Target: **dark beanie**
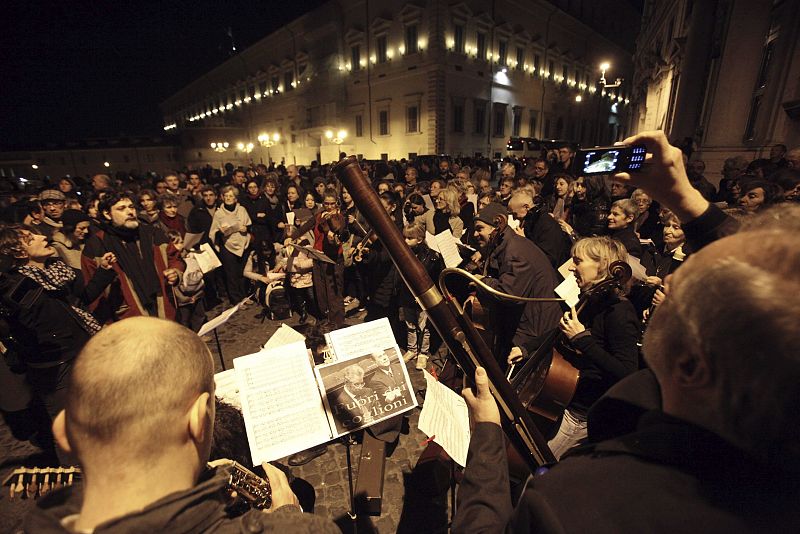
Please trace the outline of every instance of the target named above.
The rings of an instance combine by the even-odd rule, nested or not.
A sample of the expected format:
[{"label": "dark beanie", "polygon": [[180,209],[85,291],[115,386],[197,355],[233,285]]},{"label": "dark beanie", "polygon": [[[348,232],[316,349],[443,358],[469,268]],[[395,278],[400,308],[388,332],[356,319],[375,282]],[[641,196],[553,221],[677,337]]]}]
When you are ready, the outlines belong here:
[{"label": "dark beanie", "polygon": [[63,212],[60,222],[64,225],[72,228],[76,227],[78,223],[86,221],[91,221],[90,217],[81,211],[73,209],[68,209]]},{"label": "dark beanie", "polygon": [[497,226],[495,218],[499,216],[508,217],[508,211],[506,207],[501,204],[493,202],[483,208],[476,214],[475,219],[477,221],[479,220],[491,226]]}]

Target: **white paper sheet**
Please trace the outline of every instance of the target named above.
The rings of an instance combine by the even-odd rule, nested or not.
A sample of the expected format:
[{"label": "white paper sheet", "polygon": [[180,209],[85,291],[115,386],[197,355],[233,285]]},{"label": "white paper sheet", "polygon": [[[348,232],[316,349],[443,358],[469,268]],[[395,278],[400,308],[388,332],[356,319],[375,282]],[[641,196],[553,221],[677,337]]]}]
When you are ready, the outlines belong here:
[{"label": "white paper sheet", "polygon": [[300,341],[288,345],[233,359],[238,383],[249,444],[254,465],[267,461],[272,461],[328,441],[332,438],[332,434],[304,342]]},{"label": "white paper sheet", "polygon": [[426,232],[426,236],[425,240],[427,245],[432,249],[440,253],[444,262],[446,267],[457,267],[462,261],[457,245],[458,241],[450,231],[444,231],[436,235]]},{"label": "white paper sheet", "polygon": [[435,208],[433,201],[429,194],[423,195],[423,197],[426,208],[429,210],[434,210]]},{"label": "white paper sheet", "polygon": [[571,257],[566,262],[559,266],[558,271],[564,280],[569,277],[573,273],[569,270],[573,265],[574,263]]},{"label": "white paper sheet", "polygon": [[210,244],[206,243],[201,244],[199,253],[194,253],[196,259],[201,270],[205,274],[221,266],[221,262],[220,261]]},{"label": "white paper sheet", "polygon": [[214,375],[215,385],[215,395],[227,403],[237,407],[241,410],[242,407],[239,392],[239,388],[234,369],[229,369]]},{"label": "white paper sheet", "polygon": [[508,215],[507,223],[509,228],[513,230],[517,230],[520,226],[520,221],[517,219],[512,215]]},{"label": "white paper sheet", "polygon": [[333,331],[325,335],[329,348],[333,349],[338,360],[370,353],[372,350],[385,348],[397,345],[388,318],[384,318]]},{"label": "white paper sheet", "polygon": [[187,232],[184,236],[184,250],[190,250],[203,238],[203,233],[193,233]]},{"label": "white paper sheet", "polygon": [[468,408],[463,398],[452,390],[439,382],[427,372],[423,370],[427,387],[424,404],[419,419],[418,428],[442,447],[455,462],[462,466],[466,465],[470,436]]},{"label": "white paper sheet", "polygon": [[210,320],[203,325],[198,333],[201,337],[217,328],[227,322],[233,314],[235,314],[239,309],[242,303],[251,297],[246,297],[243,301],[224,311],[216,317]]},{"label": "white paper sheet", "polygon": [[555,291],[558,296],[564,299],[567,306],[571,307],[578,304],[580,296],[580,289],[577,283],[577,281],[573,273],[570,273],[564,281],[555,288]]},{"label": "white paper sheet", "polygon": [[647,275],[645,267],[641,264],[640,260],[634,256],[628,254],[627,258],[627,262],[630,266],[632,271],[632,275],[633,279],[643,281],[647,279]]},{"label": "white paper sheet", "polygon": [[262,350],[274,349],[275,348],[300,341],[304,341],[306,337],[283,322],[274,334],[273,334],[262,348]]},{"label": "white paper sheet", "polygon": [[290,226],[294,226],[295,217],[295,213],[290,211],[286,213],[287,224]]}]

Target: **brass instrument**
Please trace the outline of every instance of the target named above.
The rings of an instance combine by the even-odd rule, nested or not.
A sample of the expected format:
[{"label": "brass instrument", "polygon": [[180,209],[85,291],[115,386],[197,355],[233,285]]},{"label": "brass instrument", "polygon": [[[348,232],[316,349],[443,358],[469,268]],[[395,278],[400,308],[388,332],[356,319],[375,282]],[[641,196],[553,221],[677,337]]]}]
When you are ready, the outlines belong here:
[{"label": "brass instrument", "polygon": [[360,211],[383,244],[404,281],[443,339],[455,360],[471,381],[477,366],[482,366],[486,370],[491,391],[498,403],[503,427],[511,442],[531,472],[543,464],[552,463],[555,459],[546,442],[509,384],[490,349],[472,323],[465,317],[459,304],[448,295],[446,299],[431,279],[426,270],[406,244],[400,231],[382,205],[377,194],[371,187],[356,158],[352,156],[341,161],[334,167],[334,171],[350,193]]}]

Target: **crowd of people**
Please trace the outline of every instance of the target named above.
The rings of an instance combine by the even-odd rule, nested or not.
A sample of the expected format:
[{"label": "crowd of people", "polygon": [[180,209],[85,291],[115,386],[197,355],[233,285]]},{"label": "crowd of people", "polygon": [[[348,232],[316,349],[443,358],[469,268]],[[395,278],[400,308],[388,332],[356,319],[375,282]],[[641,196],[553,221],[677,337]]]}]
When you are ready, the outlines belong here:
[{"label": "crowd of people", "polygon": [[[343,327],[348,313],[365,310],[364,321],[388,317],[406,362],[425,370],[435,350],[445,359],[448,352],[385,249],[330,166],[314,163],[307,167],[257,164],[133,176],[63,177],[35,191],[7,191],[0,197],[4,365],[2,369],[3,413],[14,434],[24,439],[53,422],[54,433],[45,439],[62,463],[77,457],[86,471],[87,495],[59,520],[64,528],[81,531],[148,506],[170,493],[195,487],[209,454],[214,418],[211,354],[197,335],[210,307],[230,307],[280,281],[301,324],[312,321],[322,333]],[[592,427],[593,414],[609,404],[608,396],[643,370],[655,373],[663,400],[638,410],[664,410],[650,422],[659,433],[682,417],[748,454],[773,434],[780,454],[798,453],[786,436],[795,433],[775,423],[733,421],[757,395],[736,373],[739,359],[723,370],[718,346],[689,341],[706,337],[688,316],[703,317],[693,302],[712,290],[690,276],[709,269],[692,255],[718,259],[722,270],[741,266],[720,259],[724,247],[706,244],[742,225],[765,234],[757,249],[765,255],[795,257],[797,252],[766,224],[764,214],[800,200],[800,150],[776,145],[766,160],[727,159],[718,191],[704,176],[705,163],[673,147],[658,132],[629,140],[647,143],[653,169],[636,175],[581,176],[573,174],[574,147],[556,145],[535,158],[429,158],[361,163],[382,204],[413,253],[435,281],[444,266],[442,255],[427,245],[427,236],[448,233],[458,242],[462,265],[494,291],[477,288],[476,299],[489,310],[491,347],[499,365],[510,373],[551,341],[578,374],[576,391],[547,437],[554,456],[571,469],[593,469],[595,454],[617,433]],[[528,485],[513,515],[500,459],[499,417],[480,369],[475,391],[464,389],[477,426],[466,471],[454,531],[500,531],[513,521],[517,529],[541,524],[552,530],[575,519],[561,516],[571,498],[554,485]],[[173,484],[145,492],[114,495],[103,475],[117,456],[136,457],[129,470],[148,461],[171,461],[178,476]],[[494,297],[499,292],[521,297],[553,298],[561,267],[572,273],[581,292],[581,308],[566,309],[556,302],[517,303]],[[646,278],[600,291],[618,263],[630,263],[632,256],[645,268]],[[733,351],[751,349],[721,338],[746,324],[729,310],[710,338]],[[281,474],[265,467],[278,492],[274,507],[289,511],[297,502]],[[762,385],[780,369],[780,385],[797,376],[796,362],[778,361],[753,379]],[[786,351],[780,326],[765,312],[752,327]],[[196,258],[206,244],[217,254],[222,268],[203,273]],[[141,394],[150,380],[158,382],[169,405],[151,406],[154,396]],[[171,340],[144,350],[134,340],[153,339],[160,331]],[[725,250],[744,250],[754,237],[742,232]],[[392,420],[380,433],[396,444],[401,424]],[[302,464],[325,452],[324,446],[304,452],[292,465]],[[773,409],[786,410],[796,394],[781,390],[789,399],[774,399]],[[574,476],[560,464],[541,480]],[[122,430],[147,410],[153,420]],[[735,511],[726,510],[720,524],[738,524]],[[638,454],[615,441],[610,454]],[[769,261],[756,251],[740,261]],[[587,440],[593,444],[588,455],[575,454]],[[127,346],[127,362],[111,361]],[[691,415],[691,400],[708,408]],[[773,462],[771,445],[758,460]],[[121,409],[99,415],[100,405]],[[787,273],[787,285],[797,284],[796,274]],[[598,469],[623,469],[612,461]],[[262,316],[271,303],[262,298]]]}]

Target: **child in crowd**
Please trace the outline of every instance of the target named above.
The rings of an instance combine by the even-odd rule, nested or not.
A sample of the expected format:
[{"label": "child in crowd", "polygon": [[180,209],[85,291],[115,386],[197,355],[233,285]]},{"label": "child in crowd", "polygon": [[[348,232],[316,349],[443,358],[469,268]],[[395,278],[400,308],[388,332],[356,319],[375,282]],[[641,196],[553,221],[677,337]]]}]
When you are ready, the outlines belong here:
[{"label": "child in crowd", "polygon": [[[430,351],[430,327],[427,320],[427,313],[420,308],[405,284],[399,283],[398,298],[401,315],[406,324],[408,333],[407,342],[407,351],[404,356],[406,363],[417,358],[416,369],[426,369]],[[410,224],[403,229],[403,234],[406,242],[434,280],[436,280],[443,267],[442,259],[439,253],[429,248],[425,243],[425,228],[419,224]]]},{"label": "child in crowd", "polygon": [[[284,252],[276,269],[287,273],[289,284],[289,292],[293,310],[299,314],[299,324],[305,324],[309,313],[318,320],[319,316],[314,295],[313,278],[313,259],[302,249],[292,246],[283,248]],[[313,217],[312,212],[304,207],[293,211],[295,215],[295,226],[300,227]],[[314,247],[314,235],[312,230],[298,238],[298,245]]]},{"label": "child in crowd", "polygon": [[[169,230],[167,234],[173,244],[180,252],[186,267],[180,282],[177,286],[172,286],[177,311],[176,320],[182,325],[194,331],[198,332],[206,320],[204,298],[204,286],[203,273],[193,252],[185,250],[183,237],[178,230]],[[211,340],[206,335],[204,341]]]}]

